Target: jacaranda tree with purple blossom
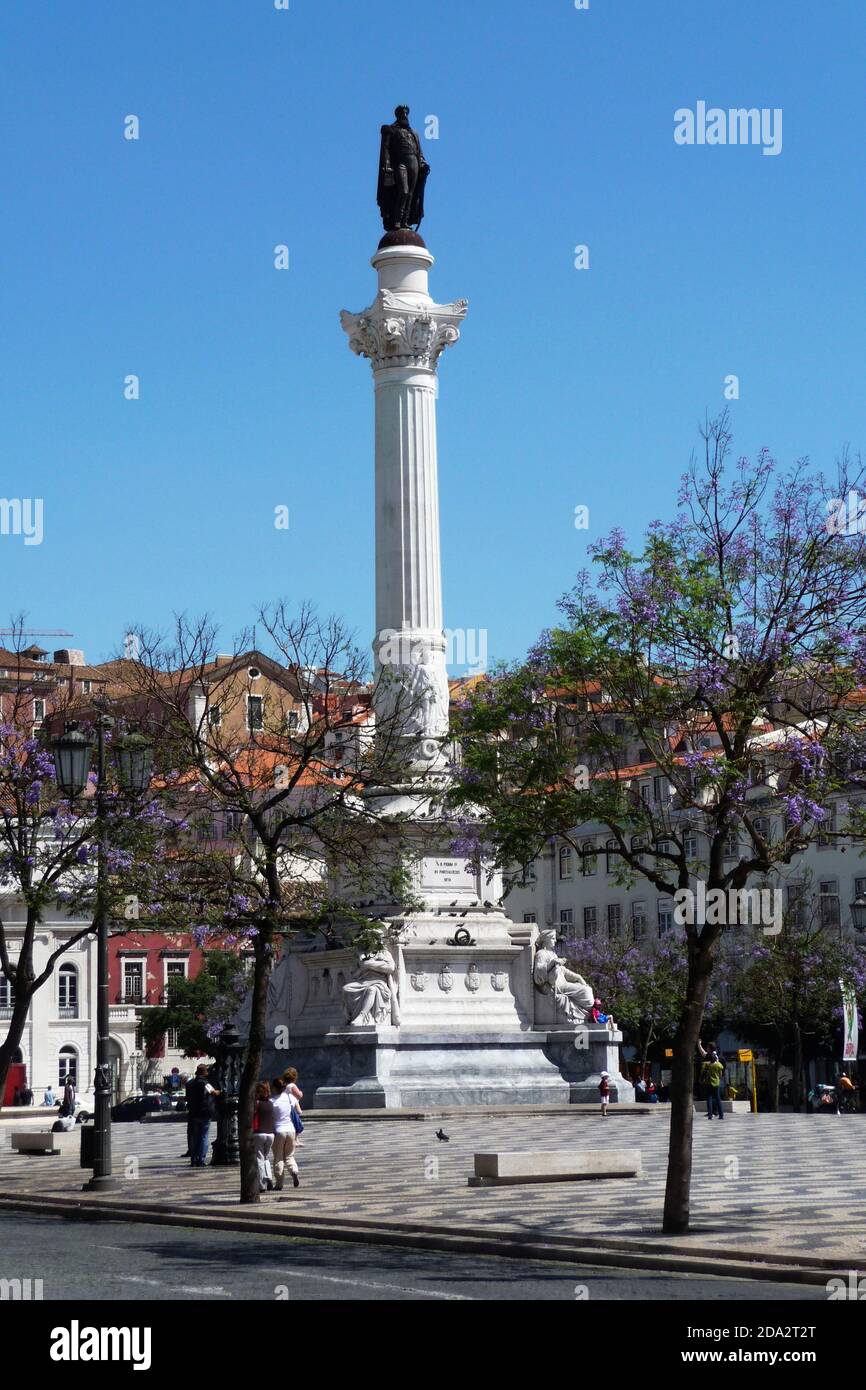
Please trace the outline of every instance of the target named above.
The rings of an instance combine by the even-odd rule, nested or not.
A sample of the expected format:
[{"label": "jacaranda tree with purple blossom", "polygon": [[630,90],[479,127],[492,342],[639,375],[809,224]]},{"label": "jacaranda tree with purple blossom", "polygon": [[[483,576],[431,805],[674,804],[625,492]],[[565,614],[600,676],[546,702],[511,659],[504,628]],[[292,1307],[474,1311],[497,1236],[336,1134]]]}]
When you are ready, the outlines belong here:
[{"label": "jacaranda tree with purple blossom", "polygon": [[[866,538],[827,528],[833,499],[863,487],[861,468],[843,457],[832,486],[802,462],[780,473],[767,451],[731,466],[729,431],[724,417],[706,427],[701,462],[693,461],[682,483],[676,519],[651,524],[643,545],[633,553],[619,531],[592,548],[596,579],[584,574],[561,604],[564,626],[544,634],[525,662],[497,673],[465,699],[454,726],[463,746],[463,768],[454,804],[484,806],[504,870],[528,863],[552,841],[570,845],[579,863],[594,854],[586,848],[587,833],[604,836],[623,885],[643,880],[670,897],[703,881],[707,891],[737,889],[773,878],[821,833],[830,801],[864,777],[866,734],[860,691],[866,682]],[[707,921],[686,922],[687,983],[674,1044],[670,1149],[664,1212],[665,1232],[688,1230],[695,1060],[717,944],[726,923],[707,912]],[[864,843],[863,811],[853,801],[842,833],[854,844]],[[640,793],[640,778],[650,778],[650,794]]]},{"label": "jacaranda tree with purple blossom", "polygon": [[[376,926],[350,906],[364,885],[378,883],[384,871],[399,879],[400,826],[389,823],[388,857],[382,856],[380,819],[366,789],[393,786],[401,773],[399,732],[405,711],[370,725],[367,660],[338,619],[321,620],[307,605],[296,612],[279,603],[259,611],[256,632],[241,634],[231,655],[221,655],[211,623],[177,618],[171,638],[138,632],[139,659],[126,664],[125,679],[134,706],[147,708],[176,752],[177,794],[184,802],[192,832],[175,850],[175,877],[162,911],[185,913],[198,946],[217,945],[251,956],[248,1040],[239,1096],[240,1200],[257,1204],[261,1195],[252,1130],[255,1099],[266,1041],[268,989],[272,968],[284,945],[300,933],[320,932],[326,941],[366,939]],[[225,997],[215,1002],[204,1026],[209,1042],[217,1048],[224,1024],[238,1011],[237,1002]],[[350,882],[354,891],[342,895],[338,885]]]},{"label": "jacaranda tree with purple blossom", "polygon": [[[0,1097],[4,1092],[9,1066],[19,1046],[35,994],[50,980],[60,959],[94,931],[97,891],[98,829],[92,773],[88,790],[73,802],[60,795],[56,782],[53,755],[46,737],[32,731],[33,690],[22,684],[4,695],[4,715],[0,730],[0,937],[0,974],[12,985],[13,1001],[8,1031],[0,1044]],[[174,815],[166,799],[149,793],[138,798],[108,787],[104,799],[104,833],[106,848],[105,897],[111,932],[119,935],[130,926],[124,915],[129,897],[148,903],[167,872],[167,849],[182,820]],[[48,911],[53,909],[84,925],[72,927],[44,961],[36,965],[35,941]]]},{"label": "jacaranda tree with purple blossom", "polygon": [[805,1057],[831,1056],[842,1026],[842,983],[853,990],[857,999],[866,995],[866,954],[862,947],[827,929],[822,920],[820,895],[806,891],[795,914],[788,914],[779,937],[755,940],[746,952],[730,963],[728,1021],[741,1037],[767,1048],[771,1072],[771,1109],[778,1107],[777,1080],[779,1064],[789,1061],[792,1069],[791,1096],[794,1110],[800,1110],[805,1100]]}]

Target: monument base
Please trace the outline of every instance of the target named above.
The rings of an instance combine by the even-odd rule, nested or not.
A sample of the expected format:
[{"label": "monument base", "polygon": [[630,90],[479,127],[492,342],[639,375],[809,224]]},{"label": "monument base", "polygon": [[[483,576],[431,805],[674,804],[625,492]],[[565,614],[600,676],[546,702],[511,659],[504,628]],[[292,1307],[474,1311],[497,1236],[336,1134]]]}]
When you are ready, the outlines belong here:
[{"label": "monument base", "polygon": [[611,1101],[632,1104],[635,1090],[619,1073],[619,1036],[604,1029],[562,1029],[498,1032],[437,1029],[434,1033],[390,1026],[335,1030],[321,1036],[295,1037],[291,1044],[291,1061],[297,1068],[307,1108],[326,1109],[409,1108],[594,1103],[599,1101],[598,1086],[602,1069],[610,1073]]}]

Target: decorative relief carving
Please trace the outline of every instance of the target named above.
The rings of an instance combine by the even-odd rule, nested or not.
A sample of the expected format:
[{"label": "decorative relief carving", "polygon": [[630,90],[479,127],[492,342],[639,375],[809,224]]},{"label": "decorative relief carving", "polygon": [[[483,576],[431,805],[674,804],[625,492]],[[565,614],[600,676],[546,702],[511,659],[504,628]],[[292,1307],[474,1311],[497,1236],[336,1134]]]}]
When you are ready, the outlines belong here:
[{"label": "decorative relief carving", "polygon": [[507,983],[507,977],[504,971],[499,971],[491,974],[491,985],[495,991],[500,992],[505,990]]},{"label": "decorative relief carving", "polygon": [[449,963],[444,963],[440,969],[438,976],[438,980],[439,988],[444,992],[450,992],[453,987],[454,980]]},{"label": "decorative relief carving", "polygon": [[425,973],[421,971],[417,971],[410,975],[410,979],[413,989],[419,992],[423,992],[426,988],[427,978]]},{"label": "decorative relief carving", "polygon": [[459,325],[467,313],[468,301],[461,299],[445,305],[430,303],[429,307],[423,307],[389,290],[381,290],[370,307],[357,315],[343,310],[340,315],[342,327],[349,337],[349,347],[355,353],[371,360],[374,370],[389,366],[416,367],[435,371],[441,351],[457,342],[460,336]]},{"label": "decorative relief carving", "polygon": [[465,986],[468,991],[472,993],[479,991],[481,980],[477,964],[473,961],[469,966],[464,980]]}]

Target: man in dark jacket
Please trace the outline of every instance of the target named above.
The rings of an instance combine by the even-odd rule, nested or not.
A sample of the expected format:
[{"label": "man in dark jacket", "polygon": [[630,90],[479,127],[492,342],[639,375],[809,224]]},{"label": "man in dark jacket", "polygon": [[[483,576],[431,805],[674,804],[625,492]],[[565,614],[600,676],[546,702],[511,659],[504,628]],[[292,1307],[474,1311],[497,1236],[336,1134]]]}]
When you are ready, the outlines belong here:
[{"label": "man in dark jacket", "polygon": [[195,1077],[186,1084],[186,1096],[188,1116],[188,1145],[192,1167],[205,1167],[208,1148],[209,1130],[213,1112],[213,1099],[220,1093],[207,1081],[208,1067],[201,1063],[197,1068]]}]

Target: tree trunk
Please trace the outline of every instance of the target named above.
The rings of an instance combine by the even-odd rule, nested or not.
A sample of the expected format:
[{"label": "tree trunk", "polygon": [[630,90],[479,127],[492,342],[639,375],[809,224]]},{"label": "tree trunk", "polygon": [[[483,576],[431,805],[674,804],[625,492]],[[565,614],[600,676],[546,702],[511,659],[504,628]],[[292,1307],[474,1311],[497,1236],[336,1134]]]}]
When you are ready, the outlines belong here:
[{"label": "tree trunk", "polygon": [[273,932],[263,928],[255,939],[253,987],[249,1037],[240,1087],[238,1120],[239,1126],[240,1170],[241,1185],[240,1200],[242,1204],[258,1203],[261,1197],[253,1131],[256,1087],[259,1081],[266,1032],[268,988],[271,973],[272,955],[270,948]]},{"label": "tree trunk", "polygon": [[[32,992],[23,992],[19,994],[16,990],[15,1002],[8,1032],[0,1047],[0,1105],[5,1092],[7,1079],[13,1056],[19,1047],[26,1023],[32,998]],[[28,1085],[32,1085],[32,1078],[28,1076]]]},{"label": "tree trunk", "polygon": [[671,1125],[663,1224],[664,1233],[684,1234],[689,1228],[693,1122],[694,1118],[694,1082],[695,1060],[712,966],[712,944],[698,942],[690,949],[686,997],[674,1046],[671,1085]]}]

